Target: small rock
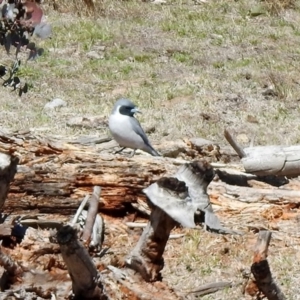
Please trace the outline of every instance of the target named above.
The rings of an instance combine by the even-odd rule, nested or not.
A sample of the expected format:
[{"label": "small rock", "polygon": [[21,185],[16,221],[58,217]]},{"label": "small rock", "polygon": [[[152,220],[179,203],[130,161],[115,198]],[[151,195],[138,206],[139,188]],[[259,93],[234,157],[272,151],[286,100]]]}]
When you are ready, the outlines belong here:
[{"label": "small rock", "polygon": [[104,58],[104,55],[102,53],[100,54],[95,51],[91,51],[87,53],[86,56],[91,59],[97,59],[95,60],[102,59]]},{"label": "small rock", "polygon": [[96,116],[90,116],[86,117],[74,117],[69,120],[68,119],[67,126],[74,127],[86,128],[90,129],[95,128],[105,128],[108,126],[107,119],[108,118]]},{"label": "small rock", "polygon": [[54,109],[58,107],[62,107],[63,105],[63,107],[67,106],[67,102],[59,98],[56,98],[51,101],[45,104],[44,109]]},{"label": "small rock", "polygon": [[96,48],[100,51],[105,51],[106,47],[107,46],[101,45]]},{"label": "small rock", "polygon": [[219,39],[219,40],[223,39],[223,36],[218,34],[212,34],[209,36],[213,39]]},{"label": "small rock", "polygon": [[190,147],[197,149],[199,149],[203,147],[203,146],[210,145],[216,145],[218,144],[214,142],[203,138],[194,137],[196,138],[190,138],[187,143],[188,143]]}]

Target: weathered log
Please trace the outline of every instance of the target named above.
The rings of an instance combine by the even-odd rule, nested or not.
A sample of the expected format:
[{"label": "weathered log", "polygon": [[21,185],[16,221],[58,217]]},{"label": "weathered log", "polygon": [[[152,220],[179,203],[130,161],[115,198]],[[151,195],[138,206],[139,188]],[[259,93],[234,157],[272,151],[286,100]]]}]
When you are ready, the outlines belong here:
[{"label": "weathered log", "polygon": [[[186,161],[182,160],[166,158],[156,158],[138,155],[131,159],[125,156],[96,153],[97,148],[83,145],[72,145],[62,141],[40,138],[19,134],[9,137],[0,133],[0,149],[6,149],[7,153],[16,152],[21,155],[18,171],[11,185],[5,206],[6,212],[11,210],[15,213],[22,213],[29,210],[35,210],[41,213],[57,213],[69,215],[75,212],[84,195],[91,193],[93,186],[98,185],[102,187],[101,200],[103,204],[99,211],[106,212],[125,212],[138,205],[146,203],[146,198],[142,190],[161,177],[173,174]],[[219,181],[211,184],[209,188],[209,194],[219,198],[225,192],[229,195],[233,195],[235,199],[247,202],[263,200],[277,202],[297,202],[299,198],[298,192],[285,189],[260,189],[226,185]],[[217,167],[227,170],[226,165],[222,164],[216,164]],[[251,179],[246,173],[245,180],[246,184]],[[239,165],[233,168],[238,170]]]},{"label": "weathered log", "polygon": [[227,130],[225,130],[224,134],[226,139],[238,154],[240,157],[246,172],[262,176],[270,175],[287,176],[300,176],[300,145],[295,145],[288,147],[280,146],[280,145],[249,147],[243,149],[243,148],[239,146]]},{"label": "weathered log", "polygon": [[16,210],[38,209],[41,212],[49,212],[53,213],[57,212],[69,214],[77,209],[81,200],[86,194],[91,192],[93,186],[97,185],[102,187],[101,199],[103,203],[102,211],[108,211],[112,210],[116,211],[130,208],[132,202],[136,202],[139,198],[146,199],[141,190],[150,184],[159,177],[167,173],[176,169],[178,161],[169,159],[154,159],[151,157],[135,157],[131,159],[126,157],[110,155],[101,155],[94,153],[75,151],[66,151],[66,153],[59,154],[54,157],[44,156],[35,162],[34,161],[25,166],[20,165],[11,188],[6,207]]},{"label": "weathered log", "polygon": [[271,232],[267,231],[260,231],[257,242],[255,247],[253,263],[251,267],[251,271],[256,281],[255,282],[259,290],[266,296],[268,300],[283,300],[287,298],[283,294],[278,286],[275,282],[272,276],[267,259],[268,248],[271,238]]},{"label": "weathered log", "polygon": [[232,199],[247,203],[262,202],[277,204],[284,204],[291,203],[300,204],[300,190],[285,189],[273,188],[253,188],[249,187],[233,186],[226,184],[222,182],[212,182],[209,188],[209,194],[215,198],[226,196],[228,196]]}]

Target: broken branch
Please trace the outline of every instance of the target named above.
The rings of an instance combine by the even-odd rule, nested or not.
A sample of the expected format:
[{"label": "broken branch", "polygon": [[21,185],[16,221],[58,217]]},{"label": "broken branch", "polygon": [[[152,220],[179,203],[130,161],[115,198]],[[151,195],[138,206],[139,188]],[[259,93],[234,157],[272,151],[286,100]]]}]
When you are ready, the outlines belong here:
[{"label": "broken branch", "polygon": [[85,247],[78,241],[77,236],[76,230],[68,225],[63,227],[58,231],[57,236],[57,240],[60,246],[62,256],[66,264],[69,273],[72,280],[72,288],[74,295],[80,299],[108,299],[103,293],[103,289],[96,266],[94,264]]},{"label": "broken branch", "polygon": [[93,192],[93,193],[89,199],[89,207],[86,221],[82,236],[83,241],[88,243],[89,244],[91,236],[93,231],[93,227],[95,222],[98,211],[98,207],[101,190],[101,187],[97,186],[95,186]]},{"label": "broken branch", "polygon": [[268,247],[271,239],[271,232],[267,231],[260,231],[257,242],[255,247],[253,263],[251,267],[251,271],[255,278],[258,289],[266,296],[268,300],[282,300],[286,299],[280,289],[276,284],[272,276],[267,258]]},{"label": "broken branch", "polygon": [[224,135],[226,139],[228,142],[236,152],[240,158],[242,158],[246,157],[246,153],[245,152],[241,146],[239,146],[230,133],[226,128],[224,131]]}]

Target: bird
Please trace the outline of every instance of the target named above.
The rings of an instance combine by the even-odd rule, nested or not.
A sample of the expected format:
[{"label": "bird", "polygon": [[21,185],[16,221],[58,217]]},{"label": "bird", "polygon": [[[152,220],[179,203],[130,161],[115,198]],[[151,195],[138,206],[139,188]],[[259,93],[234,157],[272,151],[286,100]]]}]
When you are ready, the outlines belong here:
[{"label": "bird", "polygon": [[111,114],[109,118],[109,129],[115,141],[120,145],[121,149],[115,152],[115,154],[122,152],[125,148],[129,148],[133,149],[131,156],[132,158],[134,155],[136,150],[139,149],[144,151],[154,156],[161,156],[152,146],[149,141],[147,136],[141,126],[139,122],[134,116],[135,113],[141,113],[134,103],[128,99],[122,98],[117,100],[114,106]]}]

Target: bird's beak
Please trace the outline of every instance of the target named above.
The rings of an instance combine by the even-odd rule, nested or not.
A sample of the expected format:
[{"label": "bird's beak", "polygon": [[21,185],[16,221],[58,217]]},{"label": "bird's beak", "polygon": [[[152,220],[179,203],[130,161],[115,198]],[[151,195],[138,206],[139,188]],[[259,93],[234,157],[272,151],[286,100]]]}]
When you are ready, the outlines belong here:
[{"label": "bird's beak", "polygon": [[131,112],[134,113],[142,113],[138,108],[135,108],[131,109]]}]

